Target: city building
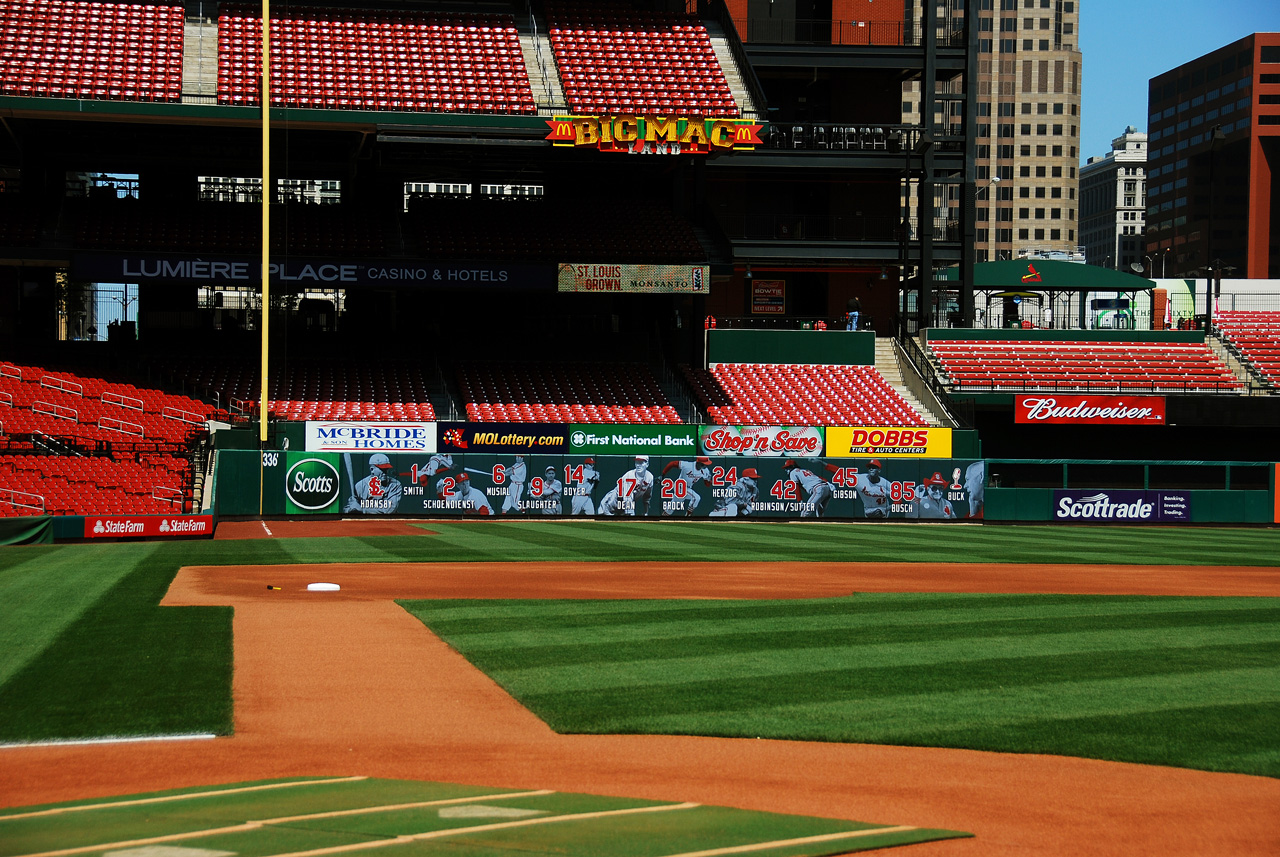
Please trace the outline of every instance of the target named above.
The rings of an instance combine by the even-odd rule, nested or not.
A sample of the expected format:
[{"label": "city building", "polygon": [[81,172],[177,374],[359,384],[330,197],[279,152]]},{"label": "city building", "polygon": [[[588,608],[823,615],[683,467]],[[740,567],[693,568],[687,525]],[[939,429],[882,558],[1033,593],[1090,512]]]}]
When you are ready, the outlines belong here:
[{"label": "city building", "polygon": [[1276,179],[1272,166],[1280,157],[1280,33],[1255,33],[1151,79],[1149,87],[1149,132],[1146,255],[1168,258],[1168,277],[1204,276],[1212,267],[1221,267],[1228,277],[1269,278],[1280,276],[1280,228],[1272,186]]},{"label": "city building", "polygon": [[[976,133],[976,259],[983,261],[1031,256],[1048,252],[1074,252],[1079,242],[1077,178],[1082,60],[1078,42],[1079,5],[1071,0],[972,0],[977,9]],[[916,83],[904,83],[904,121],[917,122],[920,108]],[[961,206],[959,198],[947,201],[953,213]]]},{"label": "city building", "polygon": [[1112,140],[1112,151],[1104,156],[1090,157],[1080,171],[1080,242],[1084,248],[1087,264],[1127,271],[1136,263],[1146,275],[1151,276],[1150,261],[1145,260],[1145,239],[1147,135],[1128,125],[1123,134]]}]

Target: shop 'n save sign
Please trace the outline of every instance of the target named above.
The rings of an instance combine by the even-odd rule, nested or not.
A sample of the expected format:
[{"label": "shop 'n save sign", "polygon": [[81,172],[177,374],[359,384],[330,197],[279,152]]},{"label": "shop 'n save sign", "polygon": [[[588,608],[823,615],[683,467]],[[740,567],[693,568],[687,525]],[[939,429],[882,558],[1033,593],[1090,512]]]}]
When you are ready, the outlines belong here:
[{"label": "shop 'n save sign", "polygon": [[1015,424],[1086,424],[1109,425],[1165,425],[1165,398],[1156,396],[1107,396],[1087,395],[1034,394],[1015,396]]}]

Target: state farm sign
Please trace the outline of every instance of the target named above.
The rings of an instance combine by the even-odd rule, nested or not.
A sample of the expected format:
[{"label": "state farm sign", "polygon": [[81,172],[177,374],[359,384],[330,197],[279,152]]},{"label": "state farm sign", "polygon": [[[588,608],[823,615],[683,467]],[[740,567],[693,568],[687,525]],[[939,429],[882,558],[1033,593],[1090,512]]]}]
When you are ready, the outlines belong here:
[{"label": "state farm sign", "polygon": [[209,515],[155,516],[138,515],[134,516],[87,516],[84,523],[84,538],[154,538],[212,536],[214,531],[213,517]]},{"label": "state farm sign", "polygon": [[1109,425],[1163,425],[1165,421],[1165,397],[1142,397],[1043,394],[1039,395],[1020,395],[1015,397],[1015,422],[1021,424],[1086,424]]}]

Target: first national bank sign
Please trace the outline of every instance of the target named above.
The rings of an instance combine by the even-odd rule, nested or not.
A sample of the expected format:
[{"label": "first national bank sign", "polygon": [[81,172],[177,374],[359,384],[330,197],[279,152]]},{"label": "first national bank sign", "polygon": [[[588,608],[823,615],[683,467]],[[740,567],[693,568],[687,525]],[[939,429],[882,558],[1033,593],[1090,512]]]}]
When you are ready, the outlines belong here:
[{"label": "first national bank sign", "polygon": [[615,116],[568,116],[545,120],[551,129],[546,137],[554,146],[595,148],[604,151],[638,154],[704,154],[737,150],[749,151],[763,144],[758,135],[763,126],[743,119],[682,118],[653,116],[619,115]]}]

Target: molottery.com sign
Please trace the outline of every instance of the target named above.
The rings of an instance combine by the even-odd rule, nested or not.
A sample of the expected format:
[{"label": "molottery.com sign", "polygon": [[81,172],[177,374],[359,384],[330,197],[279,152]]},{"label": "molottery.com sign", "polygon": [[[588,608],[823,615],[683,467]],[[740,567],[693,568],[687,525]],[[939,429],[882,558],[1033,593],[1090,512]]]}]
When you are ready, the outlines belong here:
[{"label": "molottery.com sign", "polygon": [[86,517],[84,524],[84,538],[152,538],[213,536],[214,524],[212,515],[192,516],[134,516]]},{"label": "molottery.com sign", "polygon": [[891,427],[828,427],[826,431],[827,443],[827,454],[834,457],[888,457],[947,458],[952,455],[952,429],[946,428]]},{"label": "molottery.com sign", "polygon": [[1015,397],[1015,424],[1081,424],[1104,425],[1164,425],[1166,417],[1165,397],[1140,397],[1077,395],[1020,395]]},{"label": "molottery.com sign", "polygon": [[569,449],[569,426],[565,424],[541,423],[485,423],[439,422],[437,449],[441,452],[465,451],[469,452],[522,453],[528,452],[563,453]]},{"label": "molottery.com sign", "polygon": [[695,453],[697,449],[696,427],[675,425],[650,425],[574,424],[570,426],[570,452],[576,455],[634,454],[675,455]]}]

